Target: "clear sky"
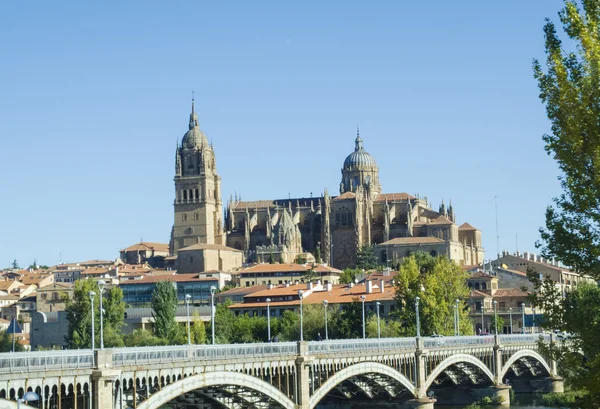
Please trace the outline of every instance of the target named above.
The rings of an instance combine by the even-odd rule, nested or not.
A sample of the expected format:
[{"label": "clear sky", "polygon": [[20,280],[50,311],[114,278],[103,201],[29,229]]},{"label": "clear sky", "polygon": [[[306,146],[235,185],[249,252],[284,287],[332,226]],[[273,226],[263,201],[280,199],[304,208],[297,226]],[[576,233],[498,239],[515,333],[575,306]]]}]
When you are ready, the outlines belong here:
[{"label": "clear sky", "polygon": [[560,191],[557,166],[543,150],[542,134],[550,130],[531,70],[533,57],[544,59],[542,27],[546,16],[556,21],[561,0],[449,1],[137,1],[4,2],[0,14],[0,221],[0,268],[16,259],[25,267],[34,260],[45,264],[117,258],[119,249],[141,240],[168,243],[173,217],[173,182],[175,145],[187,129],[191,92],[194,88],[200,125],[214,146],[225,199],[236,191],[245,200],[294,197],[338,191],[343,160],[353,149],[357,123],[366,149],[377,159],[383,191],[426,195],[436,210],[442,199],[453,202],[459,224],[466,221],[482,230],[487,258],[497,253],[494,199],[497,195],[500,249],[515,250],[517,233],[520,251],[533,251],[546,207]]}]

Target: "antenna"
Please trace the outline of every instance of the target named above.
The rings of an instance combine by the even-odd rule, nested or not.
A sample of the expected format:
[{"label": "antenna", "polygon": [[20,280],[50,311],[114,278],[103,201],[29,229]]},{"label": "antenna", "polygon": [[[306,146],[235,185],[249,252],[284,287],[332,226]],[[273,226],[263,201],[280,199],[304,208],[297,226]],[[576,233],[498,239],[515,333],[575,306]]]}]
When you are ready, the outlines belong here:
[{"label": "antenna", "polygon": [[495,208],[495,217],[496,227],[496,231],[497,237],[496,235],[497,247],[497,257],[500,253],[499,252],[499,241],[500,235],[499,237],[498,218],[498,211],[497,200],[497,196],[494,196]]}]

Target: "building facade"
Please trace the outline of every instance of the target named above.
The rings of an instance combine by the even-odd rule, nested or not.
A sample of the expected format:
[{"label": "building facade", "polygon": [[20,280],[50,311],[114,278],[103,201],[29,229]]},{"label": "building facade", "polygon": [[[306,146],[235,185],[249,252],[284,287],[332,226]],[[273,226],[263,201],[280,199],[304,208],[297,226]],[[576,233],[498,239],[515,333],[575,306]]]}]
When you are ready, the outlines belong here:
[{"label": "building facade", "polygon": [[[216,170],[214,150],[198,127],[198,120],[192,104],[189,127],[176,151],[175,200],[175,218],[171,240],[171,254],[176,254],[179,249],[200,243],[224,245],[243,252],[246,262],[263,262],[268,259],[291,264],[305,253],[319,254],[322,261],[337,268],[344,268],[354,264],[357,250],[363,246],[376,245],[379,258],[384,264],[389,260],[397,261],[414,251],[427,251],[432,254],[444,254],[463,266],[483,263],[484,252],[481,240],[481,232],[467,223],[458,227],[453,206],[442,203],[437,211],[432,209],[426,197],[414,196],[404,193],[383,193],[379,178],[379,168],[374,158],[365,149],[358,130],[354,143],[354,149],[343,162],[338,196],[331,196],[326,189],[320,197],[310,197],[252,201],[243,201],[238,197],[231,197],[223,214],[219,176]],[[424,238],[433,238],[435,242],[424,243]]]}]

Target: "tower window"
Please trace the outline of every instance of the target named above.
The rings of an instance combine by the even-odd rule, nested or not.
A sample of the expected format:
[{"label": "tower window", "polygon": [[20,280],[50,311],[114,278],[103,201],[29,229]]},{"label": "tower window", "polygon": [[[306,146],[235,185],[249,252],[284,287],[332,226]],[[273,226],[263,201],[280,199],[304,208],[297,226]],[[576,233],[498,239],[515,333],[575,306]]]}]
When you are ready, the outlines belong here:
[{"label": "tower window", "polygon": [[197,189],[195,189],[195,198],[196,200],[199,199],[199,190]]},{"label": "tower window", "polygon": [[187,190],[183,190],[183,200],[187,200]]},{"label": "tower window", "polygon": [[185,222],[187,221],[187,214],[183,213],[185,214],[182,214],[182,221]]},{"label": "tower window", "polygon": [[196,213],[194,214],[194,218],[196,221],[199,220],[199,215],[200,214]]}]

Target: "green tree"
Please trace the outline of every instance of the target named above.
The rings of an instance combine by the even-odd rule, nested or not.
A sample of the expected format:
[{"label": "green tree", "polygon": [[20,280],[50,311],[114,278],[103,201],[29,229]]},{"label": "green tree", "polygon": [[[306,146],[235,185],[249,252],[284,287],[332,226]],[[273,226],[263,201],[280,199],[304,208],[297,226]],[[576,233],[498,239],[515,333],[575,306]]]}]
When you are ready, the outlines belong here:
[{"label": "green tree", "polygon": [[[11,352],[13,349],[13,334],[8,334],[4,330],[0,336],[0,352]],[[22,352],[26,350],[23,345],[19,344],[17,338],[15,338],[15,352]]]},{"label": "green tree", "polygon": [[[400,322],[396,320],[390,318],[386,319],[382,318],[380,320],[380,327],[381,337],[384,338],[400,337],[403,333]],[[368,338],[377,338],[378,335],[377,330],[377,316],[373,313],[367,320],[366,334]]]},{"label": "green tree", "polygon": [[[496,321],[496,316],[492,315],[490,323],[490,331],[493,335],[494,334],[496,329],[497,328],[498,333],[498,334],[502,334],[505,323],[503,318],[501,316],[497,316],[497,322]],[[496,323],[497,325],[498,326],[496,328]]]},{"label": "green tree", "polygon": [[[345,339],[362,338],[362,303],[358,298],[354,298],[350,304],[345,304],[337,313],[333,312],[330,322],[332,323],[330,333],[332,338]],[[366,320],[370,314],[366,312]]]},{"label": "green tree", "polygon": [[362,269],[357,269],[347,268],[343,270],[342,274],[340,274],[340,277],[339,282],[342,284],[348,284],[354,282],[356,278],[359,274],[362,274]]},{"label": "green tree", "polygon": [[14,269],[18,269],[20,268],[18,263],[16,259],[15,258],[11,264],[11,268]]},{"label": "green tree", "polygon": [[356,262],[355,267],[360,270],[364,269],[365,270],[375,269],[379,266],[375,252],[374,246],[363,246],[356,252]]},{"label": "green tree", "polygon": [[552,125],[552,132],[543,136],[546,152],[556,160],[562,173],[559,177],[564,192],[546,209],[546,227],[541,230],[544,257],[555,257],[578,271],[586,272],[600,279],[600,30],[600,0],[582,0],[583,10],[578,7],[579,1],[565,1],[565,7],[559,12],[559,18],[570,41],[576,45],[576,51],[567,51],[558,36],[554,23],[547,19],[544,29],[545,39],[546,71],[538,60],[534,60],[533,69],[540,91],[540,96]]},{"label": "green tree", "polygon": [[105,296],[103,300],[103,307],[105,311],[104,316],[104,325],[120,330],[123,325],[126,305],[123,299],[123,292],[121,288],[116,285],[105,291]]},{"label": "green tree", "polygon": [[321,264],[322,262],[321,255],[320,244],[319,242],[317,246],[315,249],[315,260],[317,264]]},{"label": "green tree", "polygon": [[468,274],[454,262],[442,256],[434,258],[426,254],[417,254],[412,255],[404,260],[395,281],[397,308],[396,315],[400,321],[405,335],[413,337],[416,333],[416,312],[415,308],[416,296],[420,298],[419,303],[421,332],[423,336],[434,334],[447,335],[454,335],[454,307],[457,299],[459,300],[460,334],[473,334],[473,327],[465,301],[469,295],[467,284]]},{"label": "green tree", "polygon": [[164,345],[166,344],[166,340],[156,337],[151,331],[144,329],[140,328],[135,330],[130,334],[124,335],[124,341],[125,345],[129,347],[142,346],[153,346]]},{"label": "green tree", "polygon": [[152,314],[154,319],[153,328],[154,335],[165,340],[170,340],[179,336],[179,327],[175,320],[177,303],[177,296],[175,288],[171,282],[167,281],[158,281],[152,294],[152,306],[153,312]]},{"label": "green tree", "polygon": [[200,315],[196,312],[194,312],[190,328],[190,332],[191,342],[194,344],[206,344],[206,330],[204,322],[201,320]]},{"label": "green tree", "polygon": [[317,280],[320,276],[320,274],[315,271],[315,267],[313,264],[303,275],[303,279],[307,282],[312,282]]}]

